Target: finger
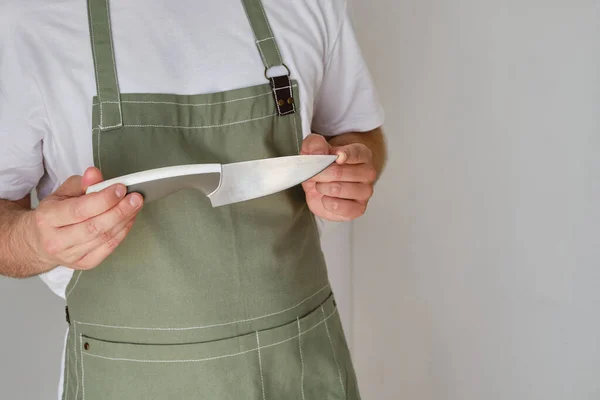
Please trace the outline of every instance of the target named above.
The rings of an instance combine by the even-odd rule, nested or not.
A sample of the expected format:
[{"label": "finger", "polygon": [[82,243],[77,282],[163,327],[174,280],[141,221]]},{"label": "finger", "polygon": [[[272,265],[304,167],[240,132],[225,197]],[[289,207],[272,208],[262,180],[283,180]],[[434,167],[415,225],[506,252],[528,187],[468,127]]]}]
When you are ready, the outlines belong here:
[{"label": "finger", "polygon": [[370,149],[366,146],[362,144],[357,143],[339,147],[335,147],[330,150],[330,153],[338,156],[336,163],[341,164],[357,164],[370,163],[372,160],[372,153]]},{"label": "finger", "polygon": [[116,205],[126,193],[126,187],[121,184],[116,184],[108,187],[99,192],[83,195],[79,197],[58,201],[54,206],[53,210],[47,216],[47,222],[50,226],[57,227],[61,227],[82,222],[105,212]]},{"label": "finger", "polygon": [[100,238],[107,242],[110,238],[110,233],[113,228],[121,223],[130,219],[140,208],[142,204],[142,196],[137,193],[131,193],[125,197],[114,206],[107,211],[103,213],[79,223],[59,228],[58,233],[74,241],[73,245],[83,244],[94,240]]},{"label": "finger", "polygon": [[321,200],[324,208],[328,211],[337,216],[341,219],[347,221],[357,218],[363,215],[366,210],[367,204],[365,203],[360,203],[356,201],[337,198],[333,198],[328,196],[324,196]]},{"label": "finger", "polygon": [[311,196],[316,195],[320,195],[318,191],[316,189],[316,183],[313,181],[306,181],[302,183],[302,187],[306,195]]},{"label": "finger", "polygon": [[376,177],[376,172],[374,168],[367,164],[360,164],[352,165],[348,164],[342,165],[333,164],[319,174],[312,178],[311,181],[318,182],[350,182],[373,183]]},{"label": "finger", "polygon": [[329,197],[362,201],[366,201],[370,199],[373,194],[373,188],[372,184],[348,182],[332,182],[328,183],[318,182],[316,186],[317,191],[322,194]]},{"label": "finger", "polygon": [[75,266],[79,269],[89,269],[98,265],[115,250],[120,243],[122,243],[132,228],[134,221],[130,221],[107,242],[104,242],[86,254],[80,259],[75,262]]},{"label": "finger", "polygon": [[321,135],[315,134],[311,134],[303,141],[302,145],[301,154],[308,155],[328,155],[329,153],[330,146],[326,139]]},{"label": "finger", "polygon": [[86,243],[76,245],[67,250],[65,253],[64,259],[68,262],[74,262],[83,258],[84,256],[107,243],[116,236],[129,224],[133,224],[139,214],[135,213],[127,219],[120,222],[104,235]]}]

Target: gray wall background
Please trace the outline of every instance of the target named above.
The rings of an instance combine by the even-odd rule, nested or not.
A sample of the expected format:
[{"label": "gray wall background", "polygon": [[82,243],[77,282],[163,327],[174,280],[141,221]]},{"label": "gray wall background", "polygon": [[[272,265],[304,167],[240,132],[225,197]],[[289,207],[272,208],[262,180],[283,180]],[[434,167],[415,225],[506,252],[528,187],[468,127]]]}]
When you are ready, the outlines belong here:
[{"label": "gray wall background", "polygon": [[[352,225],[329,225],[325,242],[336,290],[340,293],[343,319],[349,332],[364,399],[465,400],[599,399],[600,395],[600,173],[600,4],[597,0],[356,0],[351,2],[356,31],[388,112],[390,161],[366,216]],[[64,330],[63,303],[37,279],[18,281],[0,278],[0,399],[55,399]],[[341,250],[341,257],[332,257],[333,250]]]},{"label": "gray wall background", "polygon": [[353,0],[354,16],[358,34],[387,108],[392,159],[366,217],[354,223],[354,304],[353,317],[354,350],[365,399],[458,400],[600,400],[600,0]]}]

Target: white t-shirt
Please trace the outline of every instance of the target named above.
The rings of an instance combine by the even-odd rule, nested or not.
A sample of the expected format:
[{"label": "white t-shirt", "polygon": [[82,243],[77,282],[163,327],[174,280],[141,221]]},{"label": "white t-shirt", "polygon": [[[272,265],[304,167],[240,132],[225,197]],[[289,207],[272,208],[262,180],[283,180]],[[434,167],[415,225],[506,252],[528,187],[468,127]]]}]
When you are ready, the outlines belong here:
[{"label": "white t-shirt", "polygon": [[[0,3],[0,198],[14,200],[22,198],[37,187],[39,200],[57,189],[69,176],[82,173],[93,164],[91,134],[91,100],[96,91],[85,0],[7,0]],[[122,92],[196,94],[223,91],[265,83],[264,68],[240,0],[199,1],[195,0],[128,0],[111,2],[111,18],[119,83]],[[299,85],[304,137],[313,131],[328,135],[373,129],[383,124],[383,111],[355,38],[346,10],[345,0],[262,0],[284,60]],[[64,267],[59,267],[41,276],[50,289],[63,298],[73,271]]]}]

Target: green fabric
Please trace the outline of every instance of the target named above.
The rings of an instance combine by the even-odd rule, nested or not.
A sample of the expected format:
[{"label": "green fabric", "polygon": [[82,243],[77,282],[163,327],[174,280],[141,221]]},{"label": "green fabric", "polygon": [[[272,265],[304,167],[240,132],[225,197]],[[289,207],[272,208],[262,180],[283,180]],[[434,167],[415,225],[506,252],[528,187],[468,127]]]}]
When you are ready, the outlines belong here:
[{"label": "green fabric", "polygon": [[96,78],[97,91],[99,100],[99,120],[97,123],[101,130],[108,130],[120,128],[122,125],[122,120],[119,90],[111,28],[109,6],[108,1],[92,1],[88,0],[88,16],[92,53]]},{"label": "green fabric", "polygon": [[109,342],[84,335],[69,338],[69,347],[78,347],[82,360],[69,360],[72,373],[68,379],[81,382],[77,398],[126,400],[135,399],[320,399],[358,399],[353,369],[348,359],[349,351],[342,330],[338,314],[332,296],[319,307],[307,315],[280,326],[267,330],[211,342],[173,345],[145,345]]},{"label": "green fabric", "polygon": [[[300,185],[278,194],[214,209],[202,193],[188,189],[144,206],[126,240],[96,269],[75,273],[66,290],[71,325],[67,345],[64,400],[200,398],[213,399],[359,399],[352,364],[335,304],[313,215],[308,208]],[[279,117],[269,83],[220,93],[192,95],[157,94],[119,94],[116,73],[108,73],[113,66],[107,0],[90,0],[90,26],[94,27],[93,43],[105,45],[96,60],[99,94],[93,98],[92,125],[94,162],[106,179],[146,169],[189,163],[224,163],[298,154],[301,142],[301,121],[299,112]],[[254,32],[265,32],[269,29],[259,1],[246,1]],[[118,107],[100,107],[104,101],[115,101]],[[298,99],[297,81],[292,82]]]},{"label": "green fabric", "polygon": [[275,66],[279,66],[283,64],[282,58],[274,35],[271,28],[268,20],[261,0],[242,0],[247,16],[254,34],[256,44],[266,69]]}]

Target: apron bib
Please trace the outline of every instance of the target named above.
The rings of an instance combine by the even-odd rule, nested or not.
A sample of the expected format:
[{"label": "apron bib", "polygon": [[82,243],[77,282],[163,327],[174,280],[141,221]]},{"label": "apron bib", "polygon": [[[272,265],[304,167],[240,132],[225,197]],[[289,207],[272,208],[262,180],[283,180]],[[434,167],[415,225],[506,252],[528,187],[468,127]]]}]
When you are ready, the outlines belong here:
[{"label": "apron bib", "polygon": [[[63,400],[152,399],[359,399],[354,370],[330,285],[314,217],[307,206],[301,185],[280,193],[215,209],[201,192],[187,189],[144,206],[126,240],[98,267],[88,271],[76,271],[67,288],[67,319],[69,324]],[[284,64],[260,0],[242,0],[265,68],[266,84],[216,93],[193,95],[120,93],[115,63],[108,4],[108,0],[88,0],[88,17],[97,88],[92,107],[94,162],[106,179],[151,168],[194,163],[226,163],[299,154],[302,138],[297,81],[287,75],[268,78],[267,70]]]}]

